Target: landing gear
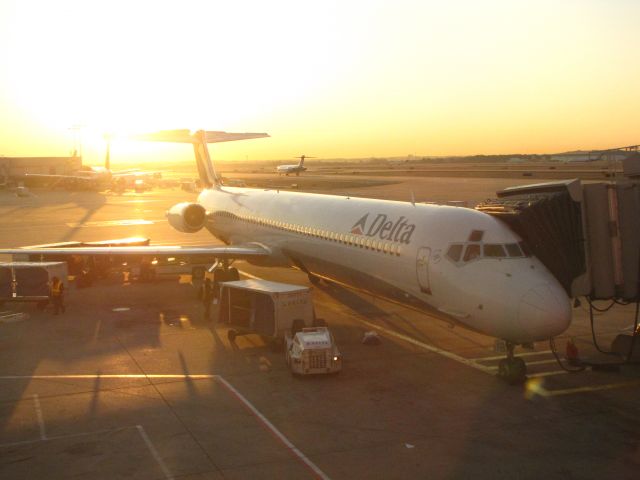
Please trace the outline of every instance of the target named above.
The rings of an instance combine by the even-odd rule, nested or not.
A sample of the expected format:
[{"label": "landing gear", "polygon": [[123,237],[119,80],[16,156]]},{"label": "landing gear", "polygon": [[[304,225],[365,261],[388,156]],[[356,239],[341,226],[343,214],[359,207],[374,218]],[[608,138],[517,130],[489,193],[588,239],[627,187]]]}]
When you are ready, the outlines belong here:
[{"label": "landing gear", "polygon": [[321,279],[315,275],[311,273],[308,273],[308,278],[310,282],[314,285],[318,285],[320,283]]},{"label": "landing gear", "polygon": [[526,365],[522,358],[514,356],[514,351],[515,345],[508,342],[506,343],[507,349],[507,358],[500,361],[498,368],[498,376],[511,385],[520,384],[526,380]]}]

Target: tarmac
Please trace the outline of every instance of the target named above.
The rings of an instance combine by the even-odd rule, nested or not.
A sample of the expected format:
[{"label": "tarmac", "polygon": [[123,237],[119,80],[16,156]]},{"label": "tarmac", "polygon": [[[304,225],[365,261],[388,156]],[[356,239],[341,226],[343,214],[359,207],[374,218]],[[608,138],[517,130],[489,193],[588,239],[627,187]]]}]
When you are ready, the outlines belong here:
[{"label": "tarmac", "polygon": [[[565,372],[557,363],[547,343],[536,344],[533,350],[516,350],[528,363],[529,379],[525,385],[509,386],[496,377],[497,363],[503,356],[495,340],[370,296],[323,283],[313,288],[316,313],[327,321],[345,358],[342,373],[301,379],[290,375],[282,353],[274,352],[258,336],[248,335],[229,343],[225,326],[203,319],[203,309],[188,276],[139,284],[113,275],[85,289],[68,288],[66,313],[58,316],[30,305],[4,304],[0,318],[0,478],[193,479],[349,478],[394,479],[415,478],[636,479],[640,470],[640,367],[627,365],[616,371]],[[138,194],[115,195],[87,192],[39,191],[25,199],[0,191],[0,246],[8,247],[74,240],[97,240],[133,236],[148,236],[154,244],[204,245],[220,243],[206,233],[180,234],[164,221],[164,211],[177,202],[194,200],[197,195],[177,190],[157,190]],[[404,200],[412,189],[421,200],[477,202],[493,195],[495,190],[527,180],[474,178],[461,179],[389,177],[380,182],[370,177],[348,184],[349,193]],[[573,337],[583,357],[603,361],[593,347],[585,302],[575,308],[571,328],[555,341],[562,357],[567,339]],[[594,319],[599,343],[607,349],[618,332],[628,332],[633,324],[633,308],[618,306]],[[263,268],[236,261],[242,275],[310,286],[305,274],[293,269]],[[331,182],[331,175],[281,180],[298,184],[314,181],[316,191]],[[365,331],[376,331],[383,342],[375,347],[361,344]]]}]

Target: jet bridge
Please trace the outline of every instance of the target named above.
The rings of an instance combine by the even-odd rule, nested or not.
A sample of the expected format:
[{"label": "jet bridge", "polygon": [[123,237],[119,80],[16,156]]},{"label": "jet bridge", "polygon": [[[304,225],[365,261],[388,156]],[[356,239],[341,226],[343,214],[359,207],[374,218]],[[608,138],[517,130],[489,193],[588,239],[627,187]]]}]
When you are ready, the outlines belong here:
[{"label": "jet bridge", "polygon": [[508,188],[497,193],[498,198],[485,201],[475,208],[501,219],[525,240],[533,252],[557,278],[571,297],[587,296],[593,299],[617,299],[627,301],[639,299],[640,248],[640,184],[630,175],[622,182],[581,184],[580,179]]}]

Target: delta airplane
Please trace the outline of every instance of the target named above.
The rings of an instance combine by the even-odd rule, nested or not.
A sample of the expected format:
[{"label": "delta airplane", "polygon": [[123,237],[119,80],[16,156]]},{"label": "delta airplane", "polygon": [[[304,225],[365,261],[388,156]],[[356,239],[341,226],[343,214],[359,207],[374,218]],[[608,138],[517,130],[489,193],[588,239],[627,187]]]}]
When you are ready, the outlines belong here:
[{"label": "delta airplane", "polygon": [[[45,249],[32,251],[41,254],[134,254],[158,255],[172,253],[181,255],[208,254],[224,263],[240,259],[265,266],[293,266],[308,274],[313,283],[323,279],[388,299],[429,314],[440,319],[506,341],[507,354],[499,366],[499,375],[511,383],[522,381],[527,373],[524,361],[513,354],[514,346],[552,338],[568,328],[571,318],[569,298],[557,280],[538,259],[530,255],[521,238],[499,220],[485,213],[466,208],[320,194],[223,186],[210,159],[207,143],[269,136],[265,134],[239,134],[178,130],[143,136],[138,139],[192,143],[200,178],[205,187],[195,203],[186,202],[175,205],[167,213],[168,222],[180,232],[191,233],[206,229],[227,246],[193,247],[164,246]],[[24,249],[3,249],[0,253],[25,253]]]},{"label": "delta airplane", "polygon": [[314,158],[312,157],[308,157],[304,155],[299,156],[301,157],[296,157],[300,160],[298,164],[282,165],[278,166],[276,170],[279,175],[285,174],[287,176],[292,173],[295,173],[298,177],[302,171],[303,172],[308,169],[304,166],[304,162],[306,158]]}]

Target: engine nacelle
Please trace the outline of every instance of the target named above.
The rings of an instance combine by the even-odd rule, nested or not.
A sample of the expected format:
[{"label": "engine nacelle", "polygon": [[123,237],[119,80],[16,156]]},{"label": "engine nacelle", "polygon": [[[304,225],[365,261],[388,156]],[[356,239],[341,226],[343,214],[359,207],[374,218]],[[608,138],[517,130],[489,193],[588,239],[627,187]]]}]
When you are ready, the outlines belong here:
[{"label": "engine nacelle", "polygon": [[207,213],[204,207],[200,204],[187,202],[182,202],[171,207],[166,214],[169,224],[178,231],[185,233],[194,233],[202,229],[206,222]]}]

